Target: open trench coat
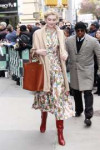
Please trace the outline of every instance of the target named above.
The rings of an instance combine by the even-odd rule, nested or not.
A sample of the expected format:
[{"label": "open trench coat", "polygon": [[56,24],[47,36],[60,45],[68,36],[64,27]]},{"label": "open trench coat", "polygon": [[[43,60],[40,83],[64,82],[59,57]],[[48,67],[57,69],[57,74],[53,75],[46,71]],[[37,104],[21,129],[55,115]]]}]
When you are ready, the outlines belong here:
[{"label": "open trench coat", "polygon": [[[34,54],[35,50],[42,49],[46,49],[47,45],[46,47],[46,34],[45,29],[46,31],[46,24],[43,28],[36,31],[35,32],[33,35],[33,45],[31,51],[32,56],[34,57]],[[50,71],[49,73],[50,67],[48,57],[49,56],[40,56],[39,54],[39,59],[42,64],[43,64],[44,68],[44,86],[43,91],[48,92],[50,91]],[[56,26],[56,29],[58,37],[60,48],[59,47],[60,55],[62,54],[66,54],[64,53],[68,54],[65,48],[65,39],[64,34],[62,30],[60,30],[60,28]],[[63,74],[64,80],[66,91],[69,91],[69,87],[66,73],[66,68],[65,61],[61,60],[59,61],[61,61],[61,65]]]},{"label": "open trench coat", "polygon": [[91,90],[93,89],[94,77],[94,52],[96,55],[98,60],[98,64],[99,68],[98,72],[100,75],[100,45],[96,38],[94,38],[87,34],[85,34],[85,38],[82,45],[80,50],[78,54],[77,52],[76,41],[76,35],[69,37],[66,42],[66,48],[68,52],[70,61],[70,84],[72,88],[80,91]]}]

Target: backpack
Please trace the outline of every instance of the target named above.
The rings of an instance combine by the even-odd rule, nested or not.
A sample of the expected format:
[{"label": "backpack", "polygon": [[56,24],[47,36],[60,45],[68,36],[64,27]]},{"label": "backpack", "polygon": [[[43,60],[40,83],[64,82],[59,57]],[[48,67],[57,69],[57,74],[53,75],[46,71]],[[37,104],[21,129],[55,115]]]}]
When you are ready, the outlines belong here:
[{"label": "backpack", "polygon": [[31,39],[28,35],[24,34],[22,34],[19,38],[18,36],[17,43],[18,47],[15,49],[17,50],[20,51],[18,50],[23,50],[27,48],[31,48]]},{"label": "backpack", "polygon": [[30,40],[31,40],[29,36],[25,34],[23,34],[19,37],[19,41],[24,44],[30,44]]}]

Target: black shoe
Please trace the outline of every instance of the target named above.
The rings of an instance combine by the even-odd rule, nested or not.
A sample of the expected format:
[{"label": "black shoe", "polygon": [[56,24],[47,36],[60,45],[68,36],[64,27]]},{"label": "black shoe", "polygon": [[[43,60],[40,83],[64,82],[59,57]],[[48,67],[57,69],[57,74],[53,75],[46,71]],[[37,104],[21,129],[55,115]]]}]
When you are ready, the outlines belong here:
[{"label": "black shoe", "polygon": [[80,117],[81,115],[81,113],[77,113],[76,111],[75,116],[76,117]]},{"label": "black shoe", "polygon": [[14,75],[12,75],[12,80],[14,80]]},{"label": "black shoe", "polygon": [[93,94],[98,94],[98,91],[97,91]]},{"label": "black shoe", "polygon": [[16,81],[17,81],[17,77],[18,76],[14,75],[13,80]]},{"label": "black shoe", "polygon": [[100,96],[100,92],[98,91],[97,91],[93,94],[98,94],[96,95]]},{"label": "black shoe", "polygon": [[17,78],[16,80],[16,84],[20,86],[20,78]]},{"label": "black shoe", "polygon": [[92,123],[90,119],[85,119],[84,122],[87,126],[91,126]]}]

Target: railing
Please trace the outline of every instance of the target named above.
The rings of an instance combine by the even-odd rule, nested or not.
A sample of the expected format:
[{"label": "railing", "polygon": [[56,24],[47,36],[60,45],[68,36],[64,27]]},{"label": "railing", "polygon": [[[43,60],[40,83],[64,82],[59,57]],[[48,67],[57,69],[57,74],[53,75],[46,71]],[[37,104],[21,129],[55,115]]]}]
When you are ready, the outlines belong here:
[{"label": "railing", "polygon": [[29,49],[21,50],[23,51],[17,51],[13,49],[15,48],[11,47],[4,46],[2,47],[3,57],[0,53],[0,68],[1,72],[2,70],[6,72],[8,72],[8,73],[12,79],[13,80],[15,80],[17,85],[23,86],[23,64],[29,61]]},{"label": "railing", "polygon": [[8,47],[4,46],[2,48],[1,46],[0,57],[0,68],[1,72],[3,69],[4,71],[8,70],[9,64],[9,58]]}]

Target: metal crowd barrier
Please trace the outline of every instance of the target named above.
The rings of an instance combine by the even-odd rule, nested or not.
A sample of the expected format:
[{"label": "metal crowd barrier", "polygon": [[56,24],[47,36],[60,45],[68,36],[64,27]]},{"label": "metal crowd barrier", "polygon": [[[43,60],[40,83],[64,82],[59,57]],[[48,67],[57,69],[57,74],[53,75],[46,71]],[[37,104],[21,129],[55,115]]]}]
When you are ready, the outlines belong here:
[{"label": "metal crowd barrier", "polygon": [[0,48],[1,48],[0,55],[0,71],[8,71],[9,65],[9,57],[8,48],[5,46],[1,47]]},{"label": "metal crowd barrier", "polygon": [[23,86],[23,64],[29,61],[29,49],[26,49],[21,51],[17,51],[12,47],[7,47],[3,46],[2,49],[4,53],[4,56],[0,56],[0,70],[4,70],[8,71],[8,73],[12,79],[16,81],[16,85],[17,84],[21,86]]}]

